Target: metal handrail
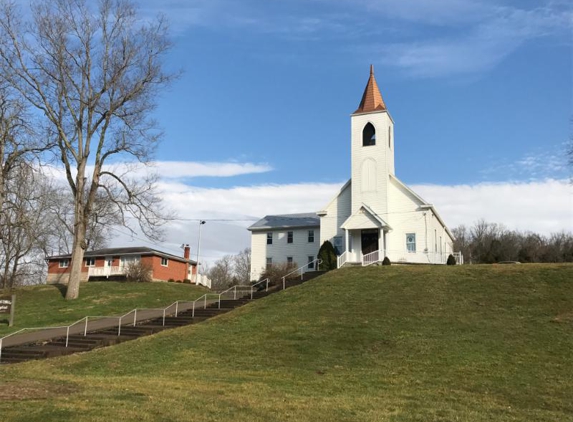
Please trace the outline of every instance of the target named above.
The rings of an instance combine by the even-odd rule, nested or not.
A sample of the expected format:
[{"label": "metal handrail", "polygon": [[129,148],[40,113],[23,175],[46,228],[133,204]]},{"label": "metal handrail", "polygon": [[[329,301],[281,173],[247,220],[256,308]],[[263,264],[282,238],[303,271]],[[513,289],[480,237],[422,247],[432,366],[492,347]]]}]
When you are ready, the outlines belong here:
[{"label": "metal handrail", "polygon": [[251,285],[251,301],[253,298],[255,285],[256,286],[264,282],[266,283],[265,292],[268,292],[268,288],[270,279],[268,278],[261,280],[258,282]]},{"label": "metal handrail", "polygon": [[282,277],[283,291],[286,287],[286,278],[292,274],[299,271],[301,272],[301,279],[303,278],[304,272],[302,271],[305,267],[309,267],[312,263],[313,266],[315,262],[317,263],[316,268],[318,272],[319,268],[319,267],[322,262],[322,260],[318,258],[310,262],[305,265],[300,267],[295,270],[294,270]]},{"label": "metal handrail", "polygon": [[[165,319],[168,314],[167,310],[175,306],[175,317],[178,317],[179,305],[183,303],[192,303],[192,316],[194,319],[196,306],[201,301],[204,309],[206,309],[209,296],[217,296],[219,307],[220,309],[221,296],[229,291],[234,290],[233,300],[237,300],[237,288],[244,287],[247,292],[250,288],[250,295],[252,300],[255,287],[262,283],[266,283],[264,291],[268,291],[269,277],[249,286],[245,285],[236,285],[220,293],[207,293],[200,297],[192,301],[177,301],[172,303],[166,307],[162,308],[135,308],[124,314],[119,316],[86,316],[68,325],[49,327],[43,327],[23,328],[17,331],[8,334],[0,338],[0,361],[1,361],[3,342],[6,338],[28,331],[66,329],[66,334],[65,347],[69,347],[70,328],[82,322],[84,323],[83,337],[87,336],[88,324],[89,320],[98,319],[118,319],[118,336],[120,336],[122,323],[124,319],[133,313],[133,323],[130,319],[129,323],[135,327],[137,323],[137,311],[159,310],[163,310],[162,322],[165,326]],[[294,271],[301,270],[306,267],[315,262],[322,263],[318,258],[310,263]]]},{"label": "metal handrail", "polygon": [[163,310],[163,326],[165,323],[166,311],[174,305],[176,306],[175,313],[177,317],[179,303],[188,303],[192,302],[194,304],[193,311],[195,307],[195,303],[199,300],[204,300],[204,309],[207,305],[207,296],[212,294],[208,293],[193,301],[177,301],[164,308],[146,308],[142,309],[136,308],[120,316],[86,316],[68,325],[48,327],[42,327],[24,328],[6,335],[6,336],[0,338],[0,361],[1,361],[3,341],[7,338],[26,331],[51,330],[62,329],[66,329],[66,336],[65,347],[68,347],[69,343],[70,328],[84,321],[84,337],[87,336],[88,321],[91,319],[118,319],[118,336],[121,335],[122,320],[129,315],[133,313],[134,315],[133,322],[133,326],[136,326],[137,322],[137,310]]}]

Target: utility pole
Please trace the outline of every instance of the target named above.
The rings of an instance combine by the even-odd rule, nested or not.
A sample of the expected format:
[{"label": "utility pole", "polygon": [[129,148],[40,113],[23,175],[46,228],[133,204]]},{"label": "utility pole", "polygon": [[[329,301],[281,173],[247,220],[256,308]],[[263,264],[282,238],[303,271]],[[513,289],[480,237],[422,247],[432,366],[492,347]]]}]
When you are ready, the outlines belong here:
[{"label": "utility pole", "polygon": [[199,274],[199,268],[200,262],[199,264],[200,251],[201,235],[201,231],[202,225],[203,225],[207,222],[204,220],[199,220],[199,235],[198,239],[197,256],[197,277]]}]

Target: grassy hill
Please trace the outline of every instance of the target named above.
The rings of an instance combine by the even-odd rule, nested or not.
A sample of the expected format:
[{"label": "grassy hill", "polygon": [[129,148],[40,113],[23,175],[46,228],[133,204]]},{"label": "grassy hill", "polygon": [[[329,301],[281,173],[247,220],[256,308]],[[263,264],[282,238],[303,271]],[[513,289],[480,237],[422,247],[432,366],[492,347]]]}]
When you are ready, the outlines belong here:
[{"label": "grassy hill", "polygon": [[81,284],[80,291],[80,298],[74,301],[68,301],[64,300],[65,290],[64,286],[50,285],[33,286],[17,289],[13,292],[16,296],[16,310],[14,326],[9,328],[4,320],[7,315],[0,315],[0,337],[11,332],[27,327],[33,327],[54,326],[72,323],[88,315],[101,316],[123,314],[137,307],[141,308],[166,306],[177,300],[193,300],[209,290],[203,288],[181,283],[142,283],[138,284],[115,282],[90,282]]},{"label": "grassy hill", "polygon": [[0,367],[0,413],[2,421],[180,421],[184,420],[299,421],[573,421],[573,265],[461,266],[457,267],[401,266],[342,269],[198,325],[180,328],[109,348],[62,358]]}]

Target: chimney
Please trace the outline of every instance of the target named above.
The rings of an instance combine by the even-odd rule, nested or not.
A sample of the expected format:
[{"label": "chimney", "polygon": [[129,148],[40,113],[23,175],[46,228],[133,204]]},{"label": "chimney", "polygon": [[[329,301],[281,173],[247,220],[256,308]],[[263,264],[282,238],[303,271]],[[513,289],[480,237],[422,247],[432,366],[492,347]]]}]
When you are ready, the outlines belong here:
[{"label": "chimney", "polygon": [[190,259],[190,248],[189,244],[185,244],[184,249],[184,258],[188,260]]}]

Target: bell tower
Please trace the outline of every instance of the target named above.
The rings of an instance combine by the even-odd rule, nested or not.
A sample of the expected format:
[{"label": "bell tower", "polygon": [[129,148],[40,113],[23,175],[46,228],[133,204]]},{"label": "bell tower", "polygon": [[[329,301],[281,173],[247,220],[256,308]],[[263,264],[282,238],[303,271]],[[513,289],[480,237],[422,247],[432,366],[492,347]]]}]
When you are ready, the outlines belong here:
[{"label": "bell tower", "polygon": [[394,173],[394,124],[382,97],[374,75],[374,68],[371,64],[370,71],[370,76],[358,108],[351,116],[351,162],[352,184],[352,214],[358,211],[363,204],[367,205],[376,213],[383,215],[387,213],[389,175]]}]

